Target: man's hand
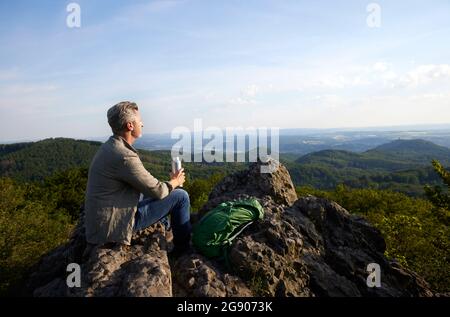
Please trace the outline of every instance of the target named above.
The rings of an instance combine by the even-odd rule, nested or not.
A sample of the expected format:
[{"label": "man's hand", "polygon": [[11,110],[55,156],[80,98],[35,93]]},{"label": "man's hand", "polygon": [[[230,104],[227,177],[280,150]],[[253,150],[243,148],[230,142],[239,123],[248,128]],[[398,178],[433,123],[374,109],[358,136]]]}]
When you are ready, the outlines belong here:
[{"label": "man's hand", "polygon": [[185,177],[184,168],[181,168],[178,172],[174,173],[171,172],[170,175],[170,179],[169,183],[171,184],[173,188],[175,188],[183,185],[185,181]]}]

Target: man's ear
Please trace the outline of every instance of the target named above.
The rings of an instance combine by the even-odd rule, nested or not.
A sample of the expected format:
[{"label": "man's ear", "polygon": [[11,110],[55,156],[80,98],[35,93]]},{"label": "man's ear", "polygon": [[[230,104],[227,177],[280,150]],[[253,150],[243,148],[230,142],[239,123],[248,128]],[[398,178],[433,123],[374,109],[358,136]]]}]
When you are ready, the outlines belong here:
[{"label": "man's ear", "polygon": [[133,131],[133,124],[130,122],[128,122],[127,125],[128,130]]}]

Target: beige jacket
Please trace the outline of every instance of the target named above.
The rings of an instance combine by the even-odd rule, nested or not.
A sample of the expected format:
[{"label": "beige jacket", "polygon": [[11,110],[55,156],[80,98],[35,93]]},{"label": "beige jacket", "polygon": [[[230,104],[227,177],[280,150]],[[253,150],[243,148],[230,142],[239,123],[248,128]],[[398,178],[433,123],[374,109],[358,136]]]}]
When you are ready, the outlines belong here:
[{"label": "beige jacket", "polygon": [[89,243],[98,244],[109,242],[116,242],[130,245],[135,215],[140,193],[147,197],[162,199],[170,193],[170,186],[165,182],[161,182],[150,174],[143,165],[134,147],[121,137],[115,135],[110,137],[108,141],[102,144],[92,161],[89,170],[85,201],[85,214],[86,238]]}]

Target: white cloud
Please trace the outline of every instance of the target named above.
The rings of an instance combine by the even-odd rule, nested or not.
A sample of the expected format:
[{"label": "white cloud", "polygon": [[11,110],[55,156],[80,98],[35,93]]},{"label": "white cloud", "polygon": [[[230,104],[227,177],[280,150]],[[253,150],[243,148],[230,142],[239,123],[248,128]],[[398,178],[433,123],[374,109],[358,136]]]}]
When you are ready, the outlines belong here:
[{"label": "white cloud", "polygon": [[257,85],[253,84],[251,84],[242,89],[241,90],[239,95],[240,96],[229,99],[229,103],[232,105],[236,105],[240,106],[245,105],[253,105],[257,103],[255,99],[256,96],[261,92],[261,88]]},{"label": "white cloud", "polygon": [[450,78],[450,65],[446,64],[435,65],[434,63],[429,65],[421,65],[417,67],[400,78],[397,84],[401,86],[405,86],[411,88],[417,87],[421,85],[427,85],[433,82],[444,81],[448,81]]},{"label": "white cloud", "polygon": [[385,72],[389,69],[389,65],[387,63],[383,62],[378,62],[376,63],[375,63],[372,67],[374,71]]},{"label": "white cloud", "polygon": [[[444,83],[449,80],[448,65],[399,65],[410,67],[403,71],[398,65],[382,62],[363,65],[338,65],[334,67],[231,67],[193,71],[185,70],[150,72],[139,72],[130,67],[116,66],[106,82],[101,82],[95,77],[87,79],[74,90],[55,80],[18,82],[14,81],[7,85],[0,85],[0,105],[9,107],[0,107],[0,117],[13,116],[31,118],[38,115],[49,123],[57,116],[67,122],[78,117],[97,125],[96,130],[81,131],[86,134],[99,135],[103,128],[108,134],[108,126],[104,122],[104,113],[106,106],[123,99],[134,99],[142,108],[147,132],[170,131],[169,127],[192,122],[194,117],[201,117],[212,125],[223,126],[232,124],[275,125],[282,127],[325,127],[420,123],[436,123],[450,117],[449,103],[450,89]],[[30,125],[31,130],[23,135],[40,135],[43,127]],[[421,86],[411,90],[404,83],[414,77]],[[102,109],[92,110],[93,114],[87,113],[92,104],[104,105]],[[12,138],[8,129],[3,128],[4,137]],[[121,72],[126,81],[120,80],[114,74]]]},{"label": "white cloud", "polygon": [[237,97],[235,98],[231,98],[229,101],[230,104],[233,105],[252,105],[256,104],[256,101],[254,99],[241,97]]},{"label": "white cloud", "polygon": [[313,82],[313,85],[318,87],[329,88],[334,88],[341,89],[350,84],[350,83],[347,78],[341,75],[337,76],[335,76],[322,78],[315,82]]},{"label": "white cloud", "polygon": [[409,97],[410,100],[415,101],[419,100],[428,101],[430,102],[435,101],[450,100],[450,93],[425,93],[423,94],[416,94]]},{"label": "white cloud", "polygon": [[335,109],[343,107],[346,105],[346,99],[341,96],[334,94],[326,94],[324,95],[314,96],[313,100],[317,101],[316,105],[320,105],[324,107],[324,108]]},{"label": "white cloud", "polygon": [[253,84],[248,86],[244,89],[241,91],[241,95],[247,97],[255,97],[260,90],[260,88],[256,85]]},{"label": "white cloud", "polygon": [[[288,82],[279,81],[277,87],[271,90],[281,93],[294,90],[306,92],[313,90],[319,92],[324,89],[339,91],[350,90],[358,91],[359,88],[375,89],[379,91],[380,89],[419,88],[417,87],[435,88],[440,86],[450,84],[450,64],[439,64],[419,65],[405,71],[399,72],[392,64],[385,62],[378,62],[367,66],[344,66],[340,69],[334,70],[317,70],[310,73],[303,74],[298,70],[294,70],[284,76],[291,80]],[[281,74],[275,75],[281,77]]]}]

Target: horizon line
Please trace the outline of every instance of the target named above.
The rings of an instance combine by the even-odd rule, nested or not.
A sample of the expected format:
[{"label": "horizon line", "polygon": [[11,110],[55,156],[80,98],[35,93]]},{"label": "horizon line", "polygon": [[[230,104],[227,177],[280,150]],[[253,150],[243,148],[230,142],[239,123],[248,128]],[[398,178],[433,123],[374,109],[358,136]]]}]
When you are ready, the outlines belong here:
[{"label": "horizon line", "polygon": [[[417,128],[421,127],[425,130],[438,130],[439,128],[450,129],[450,122],[446,123],[436,123],[410,124],[393,125],[379,126],[371,126],[349,127],[320,128],[280,128],[279,131],[295,130],[304,131],[332,131],[336,132],[343,131],[352,131],[356,132],[364,130],[368,132],[372,129],[377,129],[377,132],[388,132],[393,128],[398,129],[405,128]],[[35,142],[47,139],[58,138],[63,138],[79,140],[94,141],[107,138],[112,134],[102,136],[81,137],[59,136],[52,136],[37,138],[32,138],[9,140],[4,140],[0,142],[0,144],[25,143],[26,142]],[[148,133],[144,133],[143,136],[160,135],[170,135],[172,132],[152,132]],[[401,130],[397,130],[396,132],[403,131]],[[225,128],[220,129],[225,131]],[[201,130],[202,132],[205,130]],[[386,130],[379,130],[384,129]]]}]

